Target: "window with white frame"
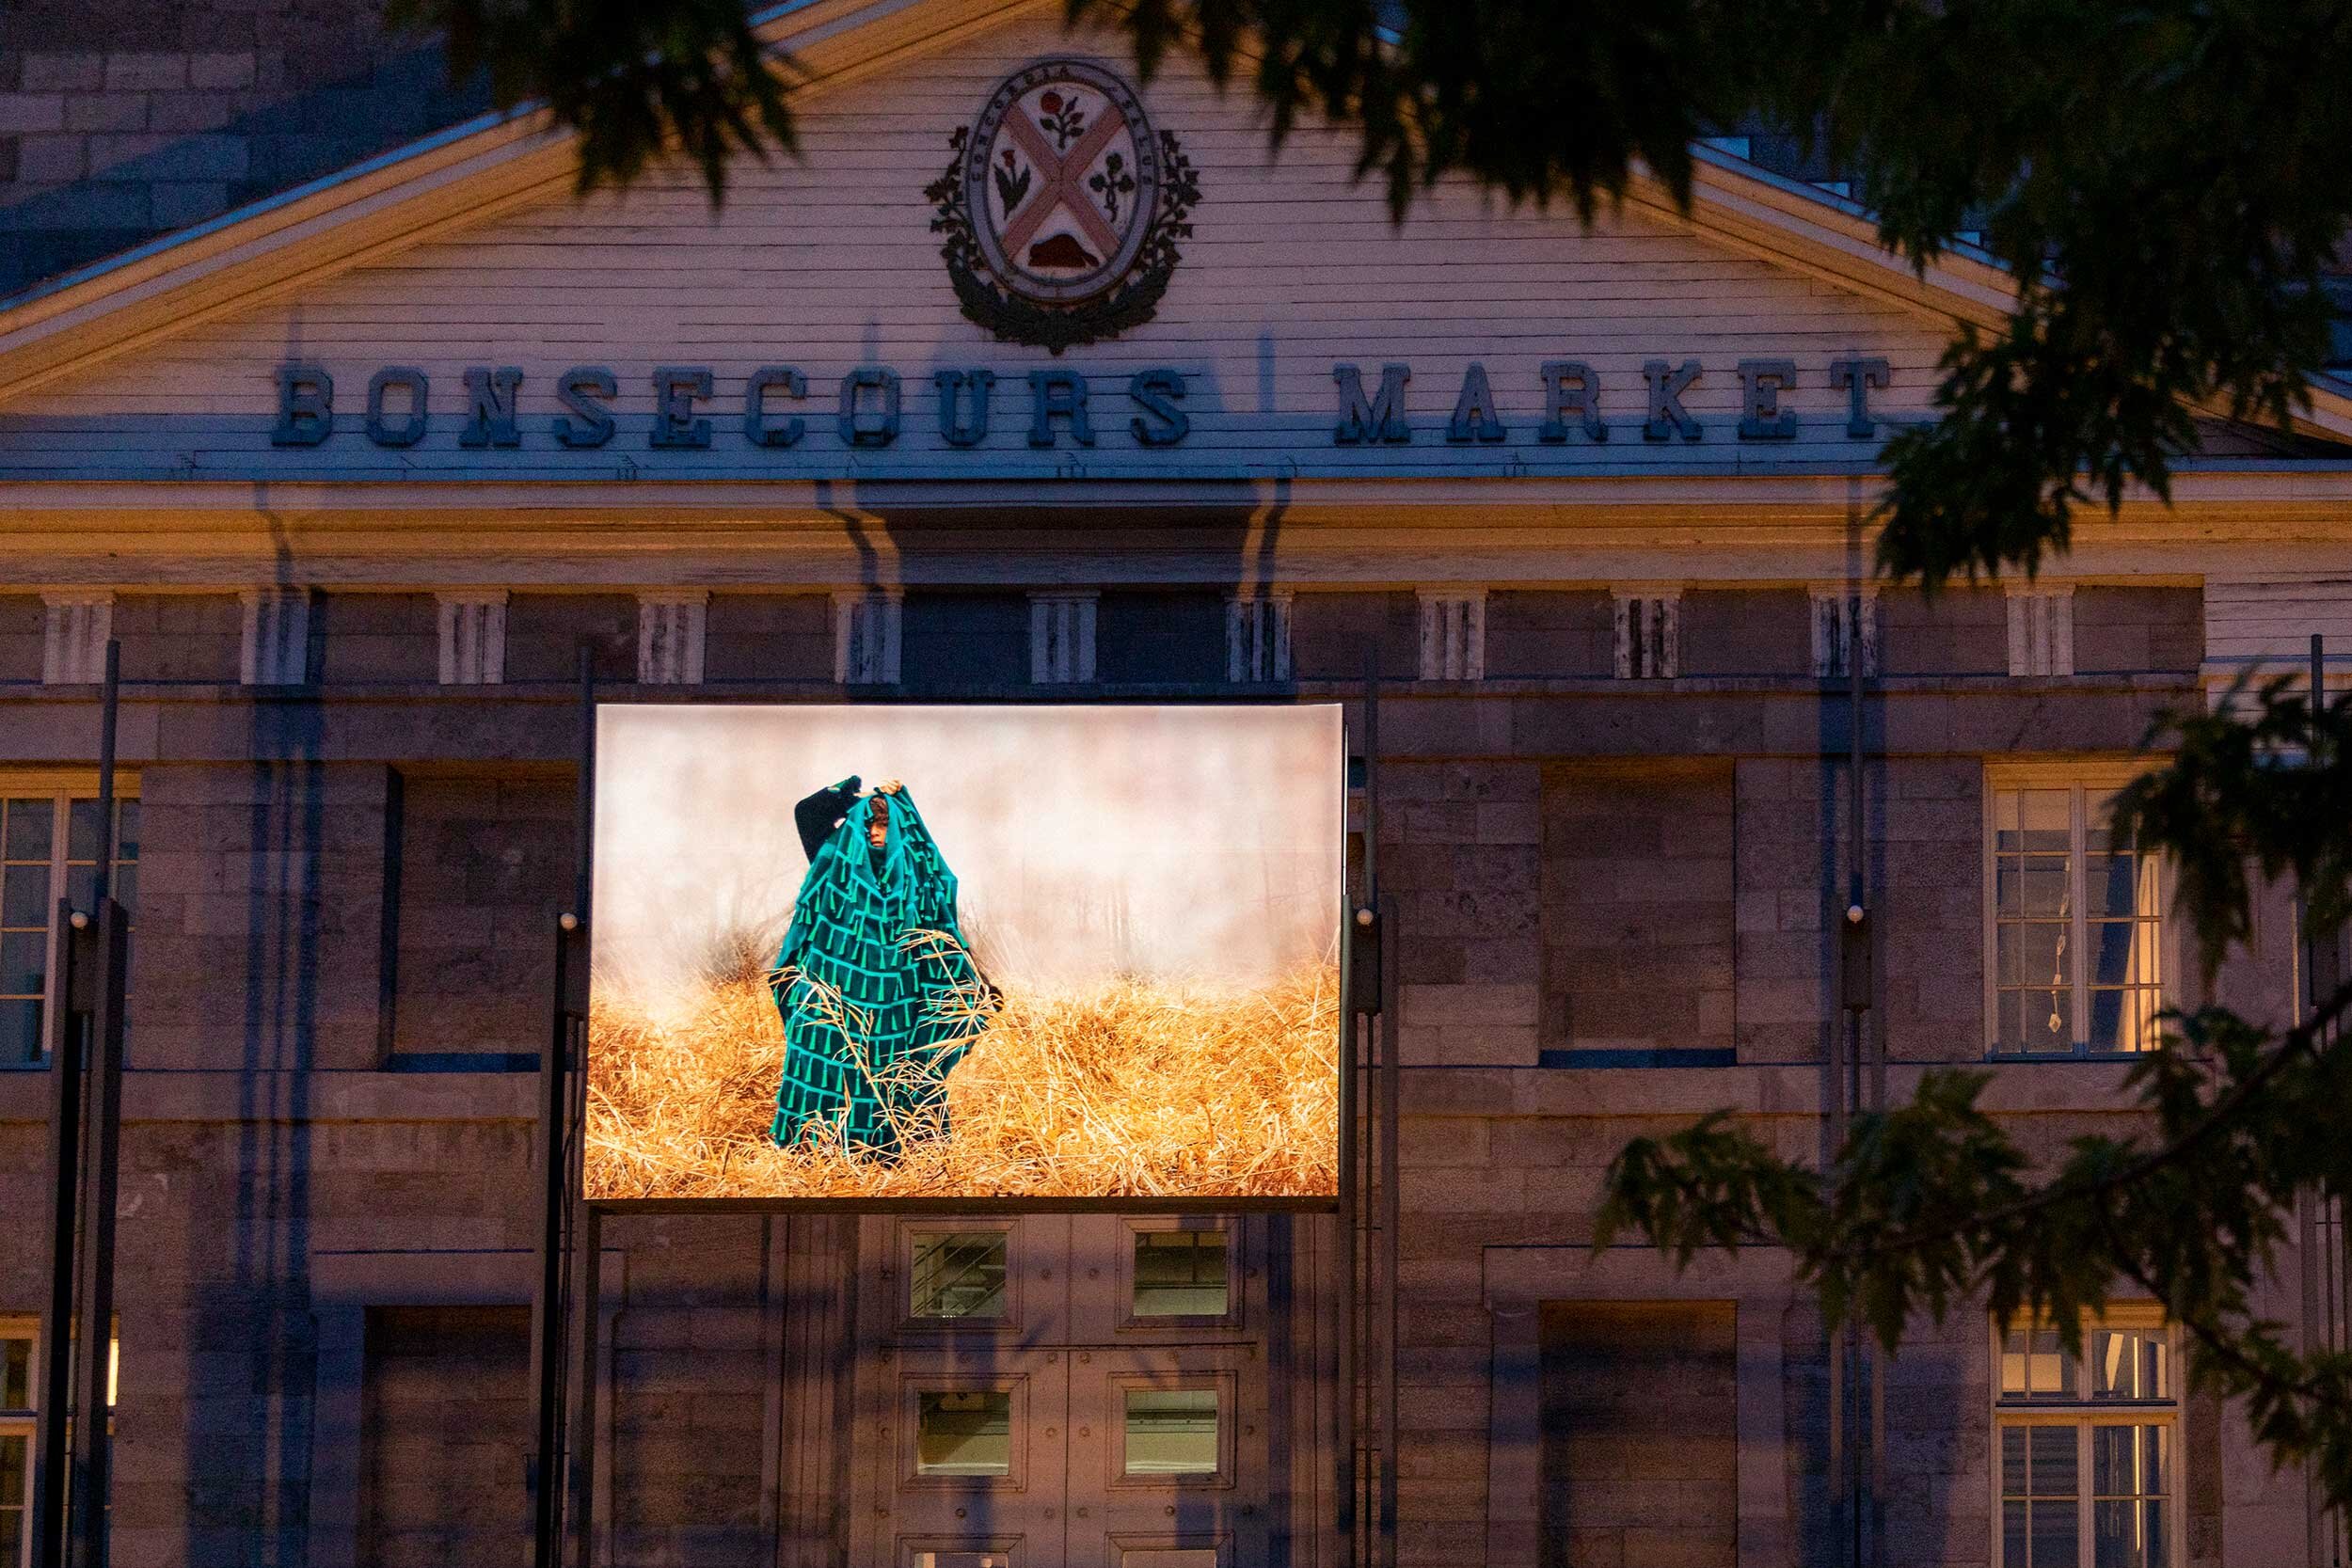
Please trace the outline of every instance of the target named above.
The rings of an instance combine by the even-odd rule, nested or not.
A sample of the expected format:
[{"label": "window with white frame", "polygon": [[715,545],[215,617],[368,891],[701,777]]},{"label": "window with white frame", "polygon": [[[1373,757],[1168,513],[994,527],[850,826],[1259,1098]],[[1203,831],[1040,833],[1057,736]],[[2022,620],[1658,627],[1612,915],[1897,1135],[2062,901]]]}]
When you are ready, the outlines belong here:
[{"label": "window with white frame", "polygon": [[0,1568],[20,1568],[29,1558],[29,1514],[32,1450],[35,1432],[34,1382],[35,1324],[29,1320],[0,1318]]},{"label": "window with white frame", "polygon": [[2154,1308],[2111,1307],[2105,1316],[2085,1318],[2080,1359],[2062,1351],[2057,1328],[2046,1323],[1995,1331],[1994,1473],[2000,1500],[1994,1527],[1994,1568],[2171,1568],[2177,1560],[2180,1453],[2175,1335]]},{"label": "window with white frame", "polygon": [[[70,899],[77,910],[87,910],[92,902],[99,822],[97,801],[85,791],[36,789],[0,779],[0,1068],[40,1066],[45,1061],[44,1018],[55,964],[52,926],[58,901]],[[127,908],[135,908],[140,811],[135,798],[117,800],[114,896]]]},{"label": "window with white frame", "polygon": [[1988,1033],[1996,1053],[2065,1054],[2131,1053],[2153,1049],[2160,1037],[2165,940],[2161,866],[2155,856],[2114,840],[2107,821],[2122,776],[2096,779],[2025,774],[1988,780]]},{"label": "window with white frame", "polygon": [[[30,1561],[33,1453],[39,1411],[37,1401],[38,1319],[0,1314],[0,1568],[22,1568]],[[110,1413],[115,1408],[119,1389],[119,1340],[110,1340],[106,1398]]]}]

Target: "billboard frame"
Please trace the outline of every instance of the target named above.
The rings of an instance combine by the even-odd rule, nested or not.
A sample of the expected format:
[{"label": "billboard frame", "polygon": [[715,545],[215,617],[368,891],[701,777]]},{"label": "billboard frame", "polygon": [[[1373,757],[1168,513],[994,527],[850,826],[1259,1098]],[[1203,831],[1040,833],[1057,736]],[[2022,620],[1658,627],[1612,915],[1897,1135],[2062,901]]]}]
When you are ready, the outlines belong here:
[{"label": "billboard frame", "polygon": [[[573,899],[556,922],[553,1009],[542,1061],[538,1148],[541,1219],[532,1317],[536,1449],[530,1468],[535,1568],[593,1563],[601,1229],[606,1214],[918,1213],[950,1218],[961,1215],[1115,1213],[1177,1217],[1254,1213],[1337,1214],[1342,1233],[1337,1307],[1333,1524],[1340,1568],[1394,1568],[1396,1537],[1396,1307],[1398,1053],[1397,968],[1384,960],[1394,909],[1376,880],[1380,803],[1376,662],[1368,658],[1358,729],[1343,707],[1337,1190],[1330,1197],[1087,1197],[590,1198],[583,1188],[597,714],[601,705],[669,705],[641,699],[599,705],[590,649],[579,650],[580,724]],[[1287,695],[1223,697],[1143,692],[1099,695],[1081,705],[1025,693],[876,694],[857,706],[1302,706]],[[1350,896],[1344,863],[1356,740],[1363,747],[1361,898]],[[842,705],[830,689],[803,703],[744,697],[701,701],[708,706]]]},{"label": "billboard frame", "polygon": [[[1342,721],[1339,928],[1340,1016],[1335,1032],[1335,1058],[1340,1061],[1338,1163],[1343,1174],[1337,1190],[1328,1195],[1218,1196],[955,1195],[934,1196],[710,1197],[628,1198],[587,1196],[583,1188],[584,1130],[572,1128],[569,1179],[581,1205],[599,1215],[709,1213],[733,1215],[810,1213],[963,1215],[1121,1213],[1175,1217],[1225,1213],[1334,1213],[1345,1212],[1351,1111],[1351,1085],[1345,1061],[1353,1040],[1356,992],[1349,981],[1358,936],[1358,906],[1347,889],[1345,860],[1352,727],[1347,723],[1346,699],[1317,699],[1312,705],[1339,705]],[[594,978],[588,937],[593,883],[592,855],[595,831],[595,737],[597,715],[605,708],[688,705],[713,707],[1065,707],[1263,708],[1311,705],[1279,696],[1230,700],[1143,694],[1075,702],[1050,696],[1010,700],[993,694],[977,698],[894,695],[851,703],[814,699],[805,703],[750,697],[666,701],[599,701],[583,664],[581,769],[579,808],[579,865],[572,912],[578,924],[558,935],[579,944],[558,974],[570,974],[581,1034],[574,1094],[583,1117],[588,1063],[583,1022]]]}]

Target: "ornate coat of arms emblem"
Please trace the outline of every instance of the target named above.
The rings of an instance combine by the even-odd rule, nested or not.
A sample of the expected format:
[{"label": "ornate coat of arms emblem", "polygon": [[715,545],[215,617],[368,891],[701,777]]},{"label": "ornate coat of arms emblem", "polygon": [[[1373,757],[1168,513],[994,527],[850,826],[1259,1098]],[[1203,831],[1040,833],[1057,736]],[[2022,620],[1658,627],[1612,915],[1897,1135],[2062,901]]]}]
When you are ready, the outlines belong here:
[{"label": "ornate coat of arms emblem", "polygon": [[1171,134],[1154,131],[1135,90],[1118,76],[1088,61],[1054,58],[1025,67],[1000,84],[973,125],[957,128],[949,141],[954,155],[945,174],[925,190],[938,211],[931,229],[946,236],[942,252],[965,316],[1007,340],[1061,350],[1116,335],[1151,320],[1180,256],[1176,241],[1191,237],[1188,211],[1199,198],[1198,177]]}]

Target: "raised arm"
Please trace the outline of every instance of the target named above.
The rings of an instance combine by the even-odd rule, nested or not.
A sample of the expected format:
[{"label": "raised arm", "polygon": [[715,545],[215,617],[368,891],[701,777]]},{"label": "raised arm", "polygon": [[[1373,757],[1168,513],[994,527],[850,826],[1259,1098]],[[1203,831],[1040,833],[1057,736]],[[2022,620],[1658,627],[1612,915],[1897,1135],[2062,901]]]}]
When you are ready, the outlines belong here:
[{"label": "raised arm", "polygon": [[794,808],[795,821],[807,857],[813,861],[818,850],[844,818],[859,795],[861,780],[853,775],[836,784],[819,789],[799,801]]}]

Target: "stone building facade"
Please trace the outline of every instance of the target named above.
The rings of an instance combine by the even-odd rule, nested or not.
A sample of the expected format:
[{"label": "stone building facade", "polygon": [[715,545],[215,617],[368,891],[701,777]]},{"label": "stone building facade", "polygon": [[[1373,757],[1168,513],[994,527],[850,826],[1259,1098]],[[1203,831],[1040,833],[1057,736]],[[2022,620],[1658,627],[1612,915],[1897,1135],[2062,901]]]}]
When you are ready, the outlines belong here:
[{"label": "stone building facade", "polygon": [[[576,202],[566,142],[528,119],[441,138],[0,305],[0,1544],[24,1544],[6,1481],[24,1445],[43,1193],[45,903],[84,886],[104,641],[120,643],[123,890],[135,922],[121,1181],[114,1560],[124,1565],[509,1561],[526,1532],[535,1087],[572,863],[580,648],[610,701],[1342,701],[1377,672],[1377,829],[1403,1063],[1395,1347],[1399,1564],[1660,1568],[1837,1561],[1828,1329],[1779,1256],[1704,1257],[1680,1273],[1640,1247],[1592,1248],[1599,1175],[1624,1140],[1725,1106],[1793,1154],[1821,1151],[1840,1000],[1837,927],[1857,869],[1877,936],[1865,1047],[1897,1099],[1931,1066],[1987,1066],[1987,1101],[2041,1147],[2131,1123],[2123,1078],[2153,1006],[2198,992],[2153,868],[2105,845],[2098,813],[2163,711],[2212,702],[2241,672],[2352,647],[2352,387],[2323,380],[2293,441],[2210,422],[2169,507],[2136,496],[2033,582],[1959,584],[1933,599],[1868,578],[1876,436],[1926,409],[1951,324],[1999,319],[2002,276],[1964,250],[1919,275],[1877,256],[1851,202],[1709,149],[1688,213],[1646,187],[1592,229],[1444,187],[1395,229],[1340,136],[1303,131],[1272,161],[1246,108],[1174,62],[1140,100],[1198,170],[1201,196],[1155,318],[1064,353],[997,340],[958,307],[924,190],[1001,78],[1043,56],[1123,57],[1027,5],[818,0],[767,24],[809,67],[802,160],[745,170],[718,215],[684,171]],[[1335,1331],[1349,1237],[1336,1214],[836,1215],[620,1214],[604,1223],[594,1545],[597,1562],[929,1568],[1245,1568],[1336,1564]],[[1841,1434],[1879,1479],[1881,1563],[2320,1564],[2341,1543],[2300,1474],[2272,1471],[2231,1411],[2189,1396],[2155,1304],[2116,1303],[2080,1368],[1965,1309],[1917,1329]],[[1118,1390],[1157,1378],[1224,1388],[1209,1479],[1140,1480],[1120,1457]],[[912,1458],[925,1392],[1017,1389],[1001,1476],[940,1479]],[[2217,984],[2239,1006],[2283,1017],[2299,983],[2292,900],[2281,892]],[[2340,1334],[2340,1238],[2316,1212],[2276,1282],[2276,1315]],[[993,424],[959,444],[935,374],[993,368]],[[612,372],[603,441],[557,390],[580,367]],[[60,116],[106,100],[111,62],[59,87]],[[1865,819],[1851,864],[1849,738],[1859,713]],[[752,401],[763,367],[788,365],[803,386]],[[1183,426],[1138,393],[1175,374]]]}]

